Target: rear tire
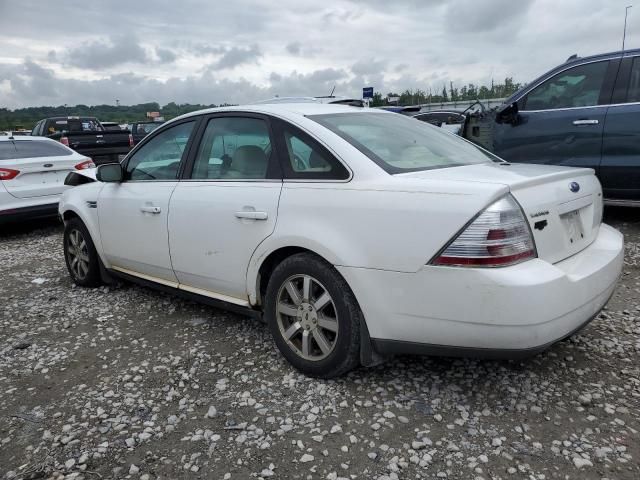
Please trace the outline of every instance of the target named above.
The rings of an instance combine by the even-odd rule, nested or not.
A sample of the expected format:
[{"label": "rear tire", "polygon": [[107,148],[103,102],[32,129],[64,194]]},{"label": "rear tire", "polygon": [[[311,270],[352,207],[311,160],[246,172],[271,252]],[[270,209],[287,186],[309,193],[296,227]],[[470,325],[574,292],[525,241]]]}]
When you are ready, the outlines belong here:
[{"label": "rear tire", "polygon": [[359,365],[360,341],[360,323],[363,317],[354,295],[347,283],[334,267],[316,255],[308,253],[300,253],[287,258],[275,268],[269,280],[265,297],[265,318],[278,348],[285,358],[297,369],[307,375],[320,378],[339,377]]},{"label": "rear tire", "polygon": [[65,262],[70,275],[75,284],[83,287],[87,287],[91,288],[100,286],[102,282],[100,274],[100,260],[88,230],[82,221],[76,217],[66,222],[63,237],[63,243]]}]

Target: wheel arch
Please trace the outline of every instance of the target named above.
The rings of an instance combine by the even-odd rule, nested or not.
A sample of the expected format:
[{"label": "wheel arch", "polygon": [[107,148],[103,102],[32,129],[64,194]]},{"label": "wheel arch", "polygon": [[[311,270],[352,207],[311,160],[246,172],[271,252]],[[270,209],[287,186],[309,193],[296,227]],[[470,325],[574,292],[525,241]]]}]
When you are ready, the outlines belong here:
[{"label": "wheel arch", "polygon": [[[336,257],[330,254],[326,256],[319,253],[308,245],[302,246],[298,244],[293,245],[285,245],[269,250],[265,250],[261,255],[257,256],[256,262],[253,257],[249,269],[252,273],[250,277],[252,281],[248,283],[250,304],[262,310],[264,293],[265,293],[270,276],[279,263],[293,255],[301,253],[309,253],[315,255],[334,266],[338,264],[335,260]],[[371,366],[379,363],[384,360],[373,349],[364,312],[360,307],[361,314],[360,327],[361,336],[360,345],[360,363],[365,366]],[[360,303],[355,292],[348,283],[347,279],[343,277],[345,281],[351,290],[359,307]],[[337,271],[338,275],[342,276],[341,272]],[[334,258],[333,262],[328,258]]]},{"label": "wheel arch", "polygon": [[299,237],[281,238],[276,242],[272,236],[263,242],[254,252],[248,266],[247,271],[246,286],[250,304],[254,306],[261,306],[261,287],[262,283],[268,281],[268,276],[279,263],[286,258],[297,253],[307,252],[316,255],[332,265],[341,265],[339,257],[322,245],[309,239]]},{"label": "wheel arch", "polygon": [[88,212],[84,212],[75,205],[71,203],[66,203],[60,207],[60,214],[65,224],[73,218],[78,218],[86,227],[90,235],[97,252],[102,262],[105,266],[109,264],[105,262],[100,235],[97,214],[97,210],[93,209]]}]

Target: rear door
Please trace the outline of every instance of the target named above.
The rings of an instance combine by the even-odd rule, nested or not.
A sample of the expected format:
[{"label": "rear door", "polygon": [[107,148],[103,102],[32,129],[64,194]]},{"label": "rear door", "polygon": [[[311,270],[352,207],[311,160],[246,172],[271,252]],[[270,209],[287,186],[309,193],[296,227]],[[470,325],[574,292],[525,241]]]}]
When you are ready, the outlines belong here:
[{"label": "rear door", "polygon": [[605,198],[611,199],[640,201],[640,56],[623,58],[610,107],[608,108],[604,127],[602,157],[600,168],[600,177],[603,187]]},{"label": "rear door", "polygon": [[58,195],[65,189],[64,181],[68,173],[74,169],[75,165],[81,163],[83,158],[68,148],[52,140],[45,139],[21,140],[17,139],[0,142],[0,168],[9,169],[20,172],[10,180],[2,181],[9,193],[18,198],[25,198]]},{"label": "rear door", "polygon": [[246,274],[250,259],[257,246],[273,232],[276,223],[278,204],[282,187],[282,179],[269,122],[264,115],[244,114],[217,114],[208,118],[192,165],[186,179],[179,183],[171,199],[169,222],[169,238],[172,264],[181,289],[242,305],[247,305]]},{"label": "rear door", "polygon": [[167,226],[170,198],[178,182],[179,171],[190,147],[197,120],[187,119],[160,132],[130,156],[125,167],[125,180],[120,183],[106,183],[100,192],[97,204],[100,233],[104,253],[114,269],[171,286],[177,286],[177,280],[173,272],[170,259]]},{"label": "rear door", "polygon": [[619,59],[592,62],[570,67],[557,73],[536,86],[517,102],[520,109],[517,125],[495,124],[494,149],[496,154],[508,161],[583,167],[590,167],[598,171],[600,165],[604,122]]}]

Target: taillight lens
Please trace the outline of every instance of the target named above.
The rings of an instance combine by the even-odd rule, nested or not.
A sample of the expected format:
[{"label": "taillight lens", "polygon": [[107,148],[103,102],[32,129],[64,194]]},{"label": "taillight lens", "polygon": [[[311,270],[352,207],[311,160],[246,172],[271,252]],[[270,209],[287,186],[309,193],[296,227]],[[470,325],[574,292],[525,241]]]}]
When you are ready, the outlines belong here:
[{"label": "taillight lens", "polygon": [[92,168],[96,167],[95,166],[95,165],[91,159],[89,159],[78,164],[73,167],[77,170],[82,170]]},{"label": "taillight lens", "polygon": [[521,208],[511,195],[507,195],[489,206],[483,211],[437,256],[430,263],[434,265],[468,267],[498,267],[512,265],[536,257],[535,247],[531,232]]},{"label": "taillight lens", "polygon": [[129,147],[132,148],[133,148],[134,144],[134,142],[132,134],[129,134]]},{"label": "taillight lens", "polygon": [[66,146],[69,147],[69,138],[64,136],[60,138],[60,143],[61,143]]},{"label": "taillight lens", "polygon": [[20,172],[19,170],[10,169],[6,168],[0,168],[0,180],[10,180],[16,177]]}]

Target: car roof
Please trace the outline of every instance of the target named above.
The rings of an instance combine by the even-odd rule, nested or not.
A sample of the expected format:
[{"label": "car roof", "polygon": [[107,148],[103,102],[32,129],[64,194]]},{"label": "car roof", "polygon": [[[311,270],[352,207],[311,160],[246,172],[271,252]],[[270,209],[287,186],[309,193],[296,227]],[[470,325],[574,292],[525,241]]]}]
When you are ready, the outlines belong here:
[{"label": "car roof", "polygon": [[379,109],[364,108],[338,104],[308,103],[288,103],[266,104],[255,104],[243,105],[205,109],[185,114],[172,120],[174,121],[204,114],[227,112],[237,112],[260,113],[271,115],[284,117],[344,113],[355,113],[357,114],[366,112],[380,114],[388,114],[390,113]]}]

